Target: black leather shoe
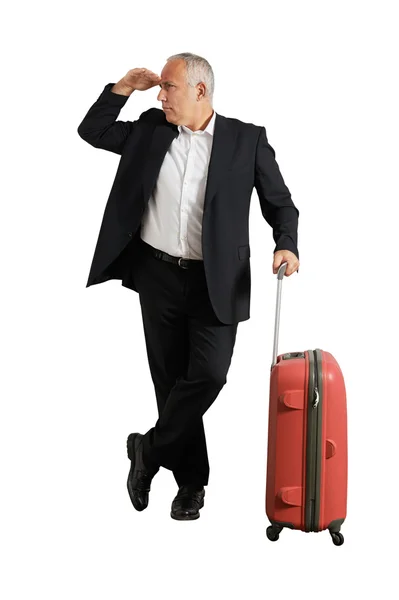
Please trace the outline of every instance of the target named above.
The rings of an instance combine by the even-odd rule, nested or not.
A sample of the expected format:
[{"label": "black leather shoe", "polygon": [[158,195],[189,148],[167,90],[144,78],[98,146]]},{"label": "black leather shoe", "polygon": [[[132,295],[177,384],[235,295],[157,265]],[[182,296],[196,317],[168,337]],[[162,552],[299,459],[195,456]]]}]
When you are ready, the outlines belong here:
[{"label": "black leather shoe", "polygon": [[130,498],[135,509],[141,511],[148,507],[149,493],[152,479],[159,469],[159,467],[155,467],[148,468],[144,465],[143,458],[142,434],[138,433],[133,433],[128,436],[127,443],[127,449],[128,457],[131,461],[131,465],[127,481],[127,487]]},{"label": "black leather shoe", "polygon": [[200,517],[199,509],[204,506],[204,501],[205,491],[204,487],[192,485],[182,485],[173,501],[170,514],[173,519],[180,520],[193,520]]}]

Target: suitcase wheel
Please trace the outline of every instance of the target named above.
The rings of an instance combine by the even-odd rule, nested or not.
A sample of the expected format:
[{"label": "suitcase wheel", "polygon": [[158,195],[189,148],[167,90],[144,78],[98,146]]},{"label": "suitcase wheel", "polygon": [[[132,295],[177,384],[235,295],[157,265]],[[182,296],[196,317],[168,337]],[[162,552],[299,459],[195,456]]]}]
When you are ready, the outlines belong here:
[{"label": "suitcase wheel", "polygon": [[279,537],[279,533],[280,533],[282,529],[281,527],[273,526],[272,525],[267,527],[266,532],[267,538],[271,541],[278,541]]},{"label": "suitcase wheel", "polygon": [[339,532],[330,532],[334,545],[339,546],[341,546],[344,542],[344,536]]}]

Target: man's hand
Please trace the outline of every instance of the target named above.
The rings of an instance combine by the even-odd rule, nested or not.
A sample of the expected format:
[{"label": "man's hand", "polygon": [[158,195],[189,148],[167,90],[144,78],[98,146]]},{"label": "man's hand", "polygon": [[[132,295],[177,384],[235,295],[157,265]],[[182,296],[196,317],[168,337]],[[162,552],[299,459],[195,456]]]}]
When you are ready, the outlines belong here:
[{"label": "man's hand", "polygon": [[285,277],[290,275],[299,269],[299,264],[300,264],[299,260],[296,255],[292,252],[288,250],[280,250],[274,253],[273,269],[273,273],[277,274],[278,270],[282,263],[286,262],[288,263],[285,272]]}]

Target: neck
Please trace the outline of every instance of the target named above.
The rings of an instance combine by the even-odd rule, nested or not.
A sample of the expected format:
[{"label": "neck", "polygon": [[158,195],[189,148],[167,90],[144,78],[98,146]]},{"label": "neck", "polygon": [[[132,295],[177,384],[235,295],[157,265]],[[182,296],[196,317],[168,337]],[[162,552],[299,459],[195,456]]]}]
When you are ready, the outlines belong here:
[{"label": "neck", "polygon": [[184,125],[193,131],[205,130],[211,119],[213,115],[214,110],[212,107],[208,107],[201,115],[195,117],[195,120],[189,124]]}]

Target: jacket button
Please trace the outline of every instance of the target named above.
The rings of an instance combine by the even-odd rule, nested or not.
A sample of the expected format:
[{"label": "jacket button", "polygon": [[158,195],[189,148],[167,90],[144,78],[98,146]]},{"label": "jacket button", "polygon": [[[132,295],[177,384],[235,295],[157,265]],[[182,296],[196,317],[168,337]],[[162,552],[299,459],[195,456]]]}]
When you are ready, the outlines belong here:
[{"label": "jacket button", "polygon": [[132,235],[132,232],[128,232],[128,236],[131,237],[132,237],[133,233]]}]

